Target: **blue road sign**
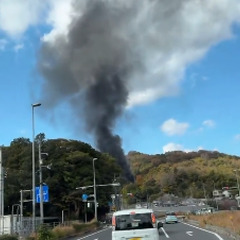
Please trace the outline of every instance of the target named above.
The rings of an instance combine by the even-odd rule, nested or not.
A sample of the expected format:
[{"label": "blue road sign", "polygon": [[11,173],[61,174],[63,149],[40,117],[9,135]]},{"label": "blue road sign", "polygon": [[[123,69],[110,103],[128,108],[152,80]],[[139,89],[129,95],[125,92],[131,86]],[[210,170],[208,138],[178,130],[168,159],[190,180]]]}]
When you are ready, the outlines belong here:
[{"label": "blue road sign", "polygon": [[[49,202],[49,194],[48,187],[47,185],[43,185],[42,187],[43,193],[43,202]],[[36,203],[40,203],[40,187],[36,187],[35,189],[36,197]]]},{"label": "blue road sign", "polygon": [[87,194],[82,194],[82,200],[85,201],[87,200],[88,196]]}]

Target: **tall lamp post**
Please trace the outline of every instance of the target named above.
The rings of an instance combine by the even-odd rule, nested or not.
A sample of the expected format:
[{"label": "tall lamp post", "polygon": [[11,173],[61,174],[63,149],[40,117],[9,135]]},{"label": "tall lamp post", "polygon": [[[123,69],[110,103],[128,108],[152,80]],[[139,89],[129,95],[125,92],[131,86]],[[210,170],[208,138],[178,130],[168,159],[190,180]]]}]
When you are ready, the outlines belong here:
[{"label": "tall lamp post", "polygon": [[32,216],[33,232],[35,229],[35,214],[36,216],[35,209],[35,201],[36,203],[35,196],[35,143],[35,136],[34,119],[34,111],[35,107],[37,107],[41,106],[41,103],[36,103],[31,105],[32,107]]},{"label": "tall lamp post", "polygon": [[97,206],[96,191],[96,186],[95,171],[95,164],[94,163],[96,159],[97,161],[97,158],[93,158],[93,179],[94,185],[93,183],[94,189],[94,205],[95,211],[94,212],[96,221],[97,219]]}]

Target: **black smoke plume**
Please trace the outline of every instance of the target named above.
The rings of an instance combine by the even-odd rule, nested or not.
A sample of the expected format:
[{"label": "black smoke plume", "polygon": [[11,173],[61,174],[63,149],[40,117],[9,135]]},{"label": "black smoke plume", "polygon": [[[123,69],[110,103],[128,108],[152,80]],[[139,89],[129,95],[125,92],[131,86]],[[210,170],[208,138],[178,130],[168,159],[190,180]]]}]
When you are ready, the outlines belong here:
[{"label": "black smoke plume", "polygon": [[[90,131],[94,134],[97,146],[100,151],[109,153],[116,158],[119,164],[124,170],[125,177],[130,181],[134,180],[128,163],[121,146],[121,140],[119,136],[113,134],[116,120],[122,113],[127,103],[128,95],[128,91],[126,85],[126,80],[132,67],[131,54],[131,49],[129,44],[119,30],[127,23],[130,9],[122,11],[115,11],[113,5],[110,6],[103,1],[90,1],[86,5],[83,13],[78,15],[77,10],[81,11],[80,6],[76,3],[75,8],[76,14],[72,21],[67,36],[60,35],[52,42],[43,42],[39,56],[39,69],[44,78],[44,85],[43,87],[45,95],[43,99],[47,99],[48,104],[51,108],[60,101],[69,100],[73,109],[79,114],[78,108],[79,104],[85,103],[84,114],[88,131]],[[82,119],[83,115],[78,115],[79,119]]]},{"label": "black smoke plume", "polygon": [[[78,119],[85,117],[87,129],[93,133],[99,150],[109,153],[116,157],[120,165],[124,167],[127,179],[133,179],[122,149],[120,137],[113,133],[116,121],[123,112],[126,106],[132,106],[150,102],[165,96],[173,96],[177,94],[187,66],[203,57],[210,47],[230,36],[231,26],[234,20],[238,19],[237,0],[231,5],[227,5],[224,1],[219,4],[215,1],[187,0],[72,0],[71,22],[65,32],[57,33],[56,27],[45,37],[40,51],[38,64],[40,72],[44,78],[42,92],[42,103],[53,110],[59,104],[68,102],[75,115],[73,118]],[[84,107],[84,113],[80,112]]]}]

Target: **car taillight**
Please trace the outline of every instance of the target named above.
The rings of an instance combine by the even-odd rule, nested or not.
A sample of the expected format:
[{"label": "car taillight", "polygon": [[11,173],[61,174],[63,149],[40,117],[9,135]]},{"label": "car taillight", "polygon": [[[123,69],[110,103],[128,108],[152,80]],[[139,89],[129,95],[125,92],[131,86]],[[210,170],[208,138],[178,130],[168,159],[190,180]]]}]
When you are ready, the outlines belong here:
[{"label": "car taillight", "polygon": [[114,215],[112,218],[112,226],[116,227],[114,226],[116,226],[116,217]]},{"label": "car taillight", "polygon": [[152,212],[151,216],[152,222],[154,225],[156,222],[156,218],[154,214]]}]

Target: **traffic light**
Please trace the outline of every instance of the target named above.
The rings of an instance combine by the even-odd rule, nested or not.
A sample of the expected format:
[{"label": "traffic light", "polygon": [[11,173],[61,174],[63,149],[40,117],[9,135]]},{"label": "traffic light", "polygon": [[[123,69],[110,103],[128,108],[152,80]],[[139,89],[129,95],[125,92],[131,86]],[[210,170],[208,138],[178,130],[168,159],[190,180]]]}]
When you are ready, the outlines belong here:
[{"label": "traffic light", "polygon": [[8,172],[7,170],[4,170],[4,178],[7,178]]}]

